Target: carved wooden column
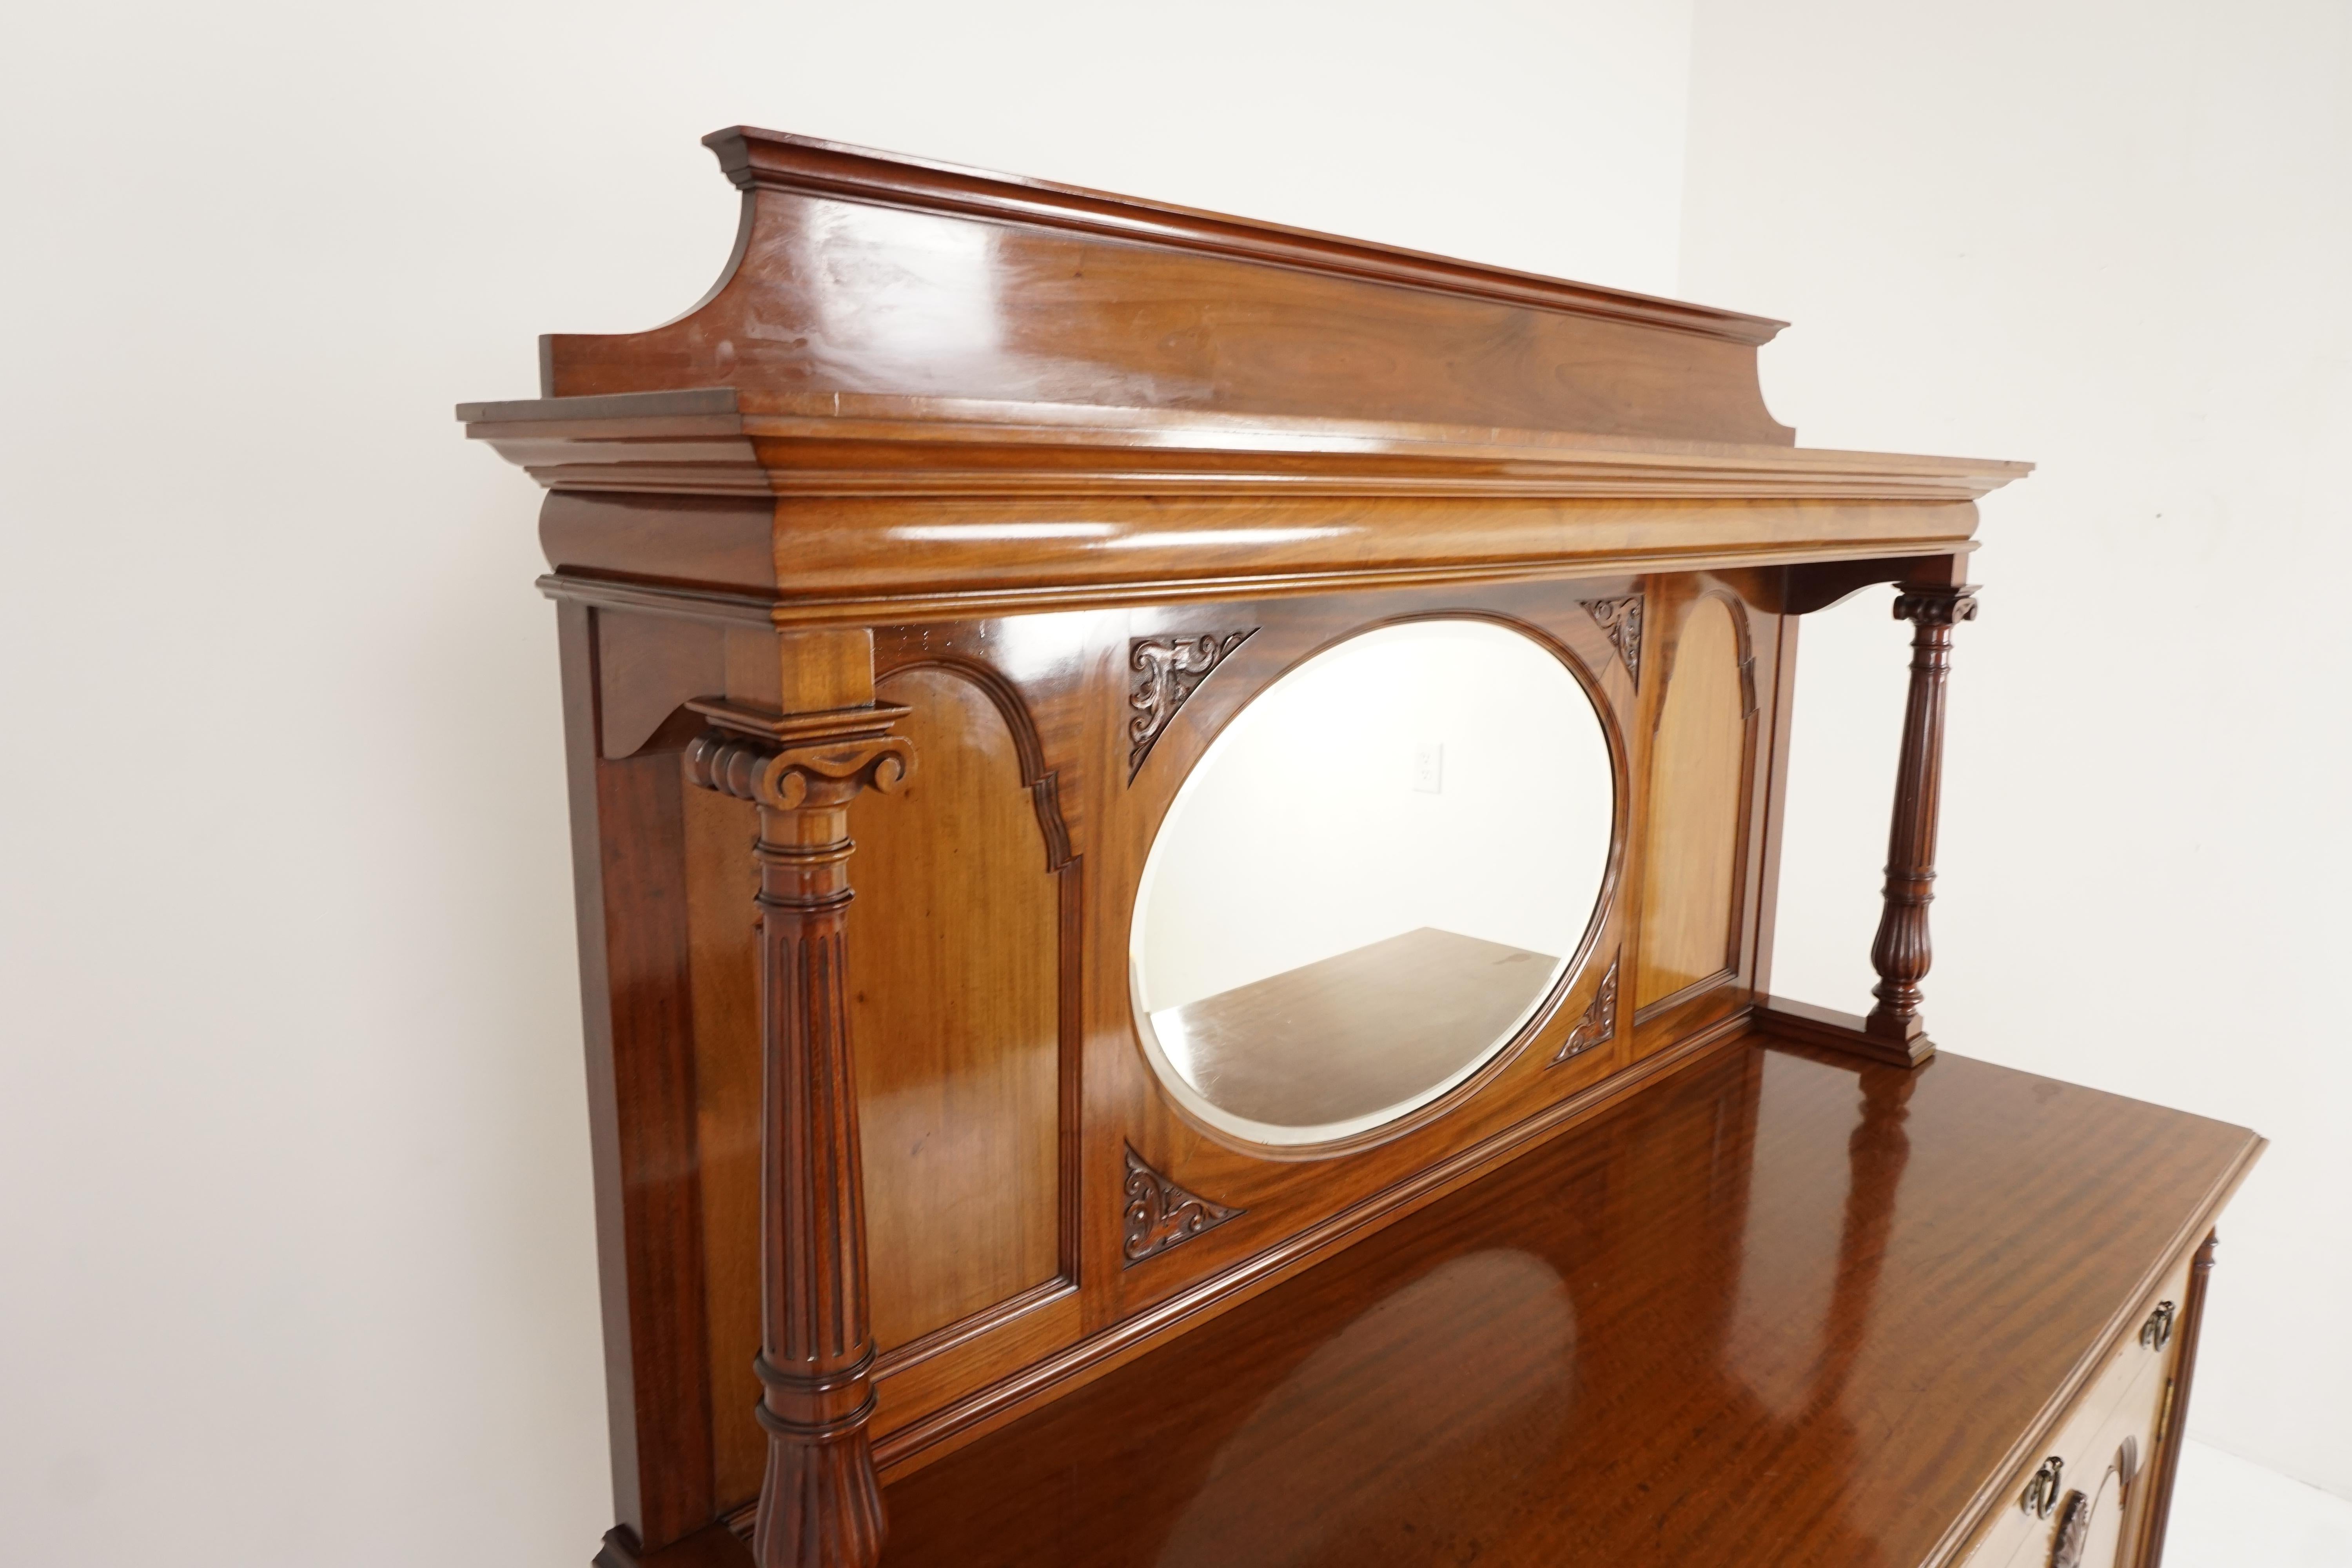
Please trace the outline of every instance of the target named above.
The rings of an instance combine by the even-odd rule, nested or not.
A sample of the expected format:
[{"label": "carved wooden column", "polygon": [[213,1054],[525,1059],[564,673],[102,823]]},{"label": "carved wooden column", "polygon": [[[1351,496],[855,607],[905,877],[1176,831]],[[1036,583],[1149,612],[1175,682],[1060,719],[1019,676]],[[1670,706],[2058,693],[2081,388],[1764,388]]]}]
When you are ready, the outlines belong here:
[{"label": "carved wooden column", "polygon": [[1928,971],[1932,958],[1927,908],[1933,895],[1947,685],[1954,626],[1976,616],[1975,588],[1966,584],[1900,583],[1893,614],[1915,626],[1909,690],[1890,833],[1882,918],[1872,950],[1873,963],[1881,979],[1873,991],[1878,1001],[1865,1021],[1868,1033],[1900,1047],[1914,1062],[1926,1059],[1934,1048],[1925,1037],[1919,982]]},{"label": "carved wooden column", "polygon": [[714,726],[687,749],[686,772],[693,784],[756,803],[758,809],[759,1010],[763,1055],[761,1249],[762,1347],[755,1365],[764,1391],[757,1414],[771,1440],[752,1549],[761,1568],[870,1568],[878,1558],[886,1528],[866,1427],[874,1408],[859,1137],[846,1006],[845,924],[850,900],[848,805],[865,787],[894,791],[911,772],[911,748],[889,729],[908,710],[881,704],[786,715],[725,702],[695,702]]}]

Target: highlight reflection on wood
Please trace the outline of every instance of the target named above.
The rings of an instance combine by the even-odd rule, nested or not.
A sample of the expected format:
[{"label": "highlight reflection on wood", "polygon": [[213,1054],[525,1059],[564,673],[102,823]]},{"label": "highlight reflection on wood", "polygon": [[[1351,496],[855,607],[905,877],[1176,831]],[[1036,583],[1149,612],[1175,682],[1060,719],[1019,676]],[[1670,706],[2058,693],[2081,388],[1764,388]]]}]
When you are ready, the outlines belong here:
[{"label": "highlight reflection on wood", "polygon": [[2051,1393],[2113,1363],[2096,1353],[2112,1338],[2137,1380],[2167,1354],[2137,1343],[2138,1318],[2174,1275],[2149,1263],[2187,1251],[2261,1147],[2244,1130],[1949,1055],[1921,1072],[1744,1042],[1062,1401],[888,1487],[887,1568],[1332,1568],[1476,1562],[1483,1568],[1550,1568],[1575,1563],[1832,1568],[1945,1561],[1974,1518],[2015,1512],[2006,1468],[2040,1437]]},{"label": "highlight reflection on wood", "polygon": [[1727,603],[1707,596],[1692,608],[1673,655],[1654,752],[1649,851],[1644,871],[1635,1006],[1645,1006],[1730,968],[1747,725],[1738,640]]},{"label": "highlight reflection on wood", "polygon": [[[1798,618],[1872,584],[1958,594],[1982,497],[2024,464],[1799,449],[1759,397],[1755,318],[777,134],[738,129],[710,138],[745,219],[720,286],[666,327],[545,341],[541,398],[462,407],[467,428],[549,489],[541,531],[558,606],[615,1506],[601,1568],[717,1568],[751,1559],[737,1527],[761,1489],[760,1568],[875,1568],[866,1443],[889,1485],[896,1568],[1631,1563],[1788,1568],[2049,1560],[2011,1504],[2035,1465],[2064,1443],[2092,1529],[2124,1536],[2123,1568],[2155,1568],[2204,1294],[2179,1271],[2260,1145],[2251,1133],[1926,1051],[1924,1040],[1769,994]],[[1547,642],[1599,705],[1615,771],[1610,889],[1590,938],[1626,1015],[1587,1052],[1570,1049],[1600,975],[1458,1100],[1299,1159],[1201,1135],[1138,1049],[1128,952],[1139,886],[1182,775],[1282,670],[1372,626],[1467,615]],[[1428,930],[1180,1006],[1164,1029],[1219,1103],[1291,1127],[1367,1121],[1470,1065],[1543,989],[1552,958]],[[845,911],[844,805],[681,766],[786,767],[793,791],[845,789],[902,705],[919,770],[900,798],[861,804]],[[1253,629],[1134,762],[1136,649]],[[1895,860],[1928,867],[1937,753],[1908,749]],[[1927,957],[1915,889],[1895,889],[1897,940],[1874,955],[1905,1017]],[[808,941],[753,941],[751,795],[772,823],[763,892]],[[1150,1228],[1184,1193],[1229,1215],[1138,1260],[1129,1205]],[[750,1418],[763,1324],[770,1342],[810,1342],[770,1374],[771,1438]],[[2138,1440],[2146,1491],[2105,1513],[2099,1478]],[[1236,815],[1260,827],[1315,805],[1311,781]],[[2170,1352],[2134,1337],[2166,1292],[2185,1306]]]},{"label": "highlight reflection on wood", "polygon": [[1368,1116],[1416,1098],[1486,1054],[1544,991],[1557,961],[1554,957],[1426,926],[1151,1016],[1162,1048],[1203,1098],[1232,1114],[1279,1127],[1318,1126]]}]

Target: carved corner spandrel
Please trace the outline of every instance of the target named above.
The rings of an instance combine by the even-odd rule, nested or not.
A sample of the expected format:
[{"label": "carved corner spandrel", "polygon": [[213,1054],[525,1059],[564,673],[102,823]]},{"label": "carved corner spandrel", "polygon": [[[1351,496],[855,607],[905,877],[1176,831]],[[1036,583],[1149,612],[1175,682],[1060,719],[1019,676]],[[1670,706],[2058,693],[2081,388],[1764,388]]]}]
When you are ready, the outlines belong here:
[{"label": "carved corner spandrel", "polygon": [[1255,626],[1230,632],[1133,638],[1129,644],[1129,665],[1135,677],[1127,701],[1134,712],[1129,722],[1129,780],[1131,784],[1175,714],[1211,674],[1256,631]]},{"label": "carved corner spandrel", "polygon": [[1218,1204],[1191,1192],[1157,1172],[1130,1147],[1125,1150],[1126,1165],[1123,1256],[1125,1266],[1131,1266],[1163,1252],[1244,1214],[1245,1210]]},{"label": "carved corner spandrel", "polygon": [[1629,678],[1638,690],[1640,681],[1644,605],[1642,594],[1584,602],[1584,607],[1602,629],[1625,667]]},{"label": "carved corner spandrel", "polygon": [[1597,991],[1579,1023],[1548,1066],[1558,1066],[1616,1037],[1621,952],[1613,956]]}]

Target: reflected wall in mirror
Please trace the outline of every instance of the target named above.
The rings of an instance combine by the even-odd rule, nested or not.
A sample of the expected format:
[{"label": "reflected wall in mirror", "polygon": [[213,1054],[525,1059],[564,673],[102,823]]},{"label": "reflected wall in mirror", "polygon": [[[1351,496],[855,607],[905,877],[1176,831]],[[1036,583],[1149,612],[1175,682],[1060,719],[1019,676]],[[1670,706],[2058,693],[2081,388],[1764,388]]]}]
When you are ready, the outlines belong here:
[{"label": "reflected wall in mirror", "polygon": [[1180,789],[1155,839],[1139,888],[1129,941],[1138,1026],[1155,1072],[1176,1100],[1209,1127],[1254,1143],[1295,1147],[1348,1138],[1406,1115],[1460,1084],[1507,1046],[1556,987],[1598,913],[1615,831],[1616,785],[1605,725],[1581,682],[1551,649],[1495,622],[1457,618],[1412,621],[1365,632],[1304,661],[1244,707],[1211,744]]}]

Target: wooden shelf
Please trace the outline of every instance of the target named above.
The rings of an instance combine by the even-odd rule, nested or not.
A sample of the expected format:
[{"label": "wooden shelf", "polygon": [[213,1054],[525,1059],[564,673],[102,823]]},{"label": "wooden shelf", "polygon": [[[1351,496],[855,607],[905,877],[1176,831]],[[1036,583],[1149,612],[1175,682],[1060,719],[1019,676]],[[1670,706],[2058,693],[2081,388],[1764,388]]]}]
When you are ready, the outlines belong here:
[{"label": "wooden shelf", "polygon": [[1233,1115],[1279,1127],[1319,1126],[1367,1117],[1417,1098],[1478,1060],[1524,1016],[1551,981],[1556,957],[1425,926],[1152,1015],[1163,1050],[1186,1068],[1187,1080],[1212,1103]]}]

